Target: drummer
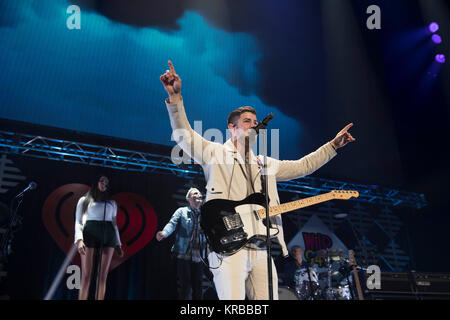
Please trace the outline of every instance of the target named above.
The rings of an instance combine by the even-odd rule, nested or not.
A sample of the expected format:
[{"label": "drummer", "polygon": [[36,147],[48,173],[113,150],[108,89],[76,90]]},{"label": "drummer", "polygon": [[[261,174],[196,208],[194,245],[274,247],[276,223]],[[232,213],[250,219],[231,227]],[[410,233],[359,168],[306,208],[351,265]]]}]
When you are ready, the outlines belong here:
[{"label": "drummer", "polygon": [[303,255],[304,251],[303,248],[297,245],[291,246],[290,255],[287,262],[285,262],[282,268],[282,274],[280,274],[280,277],[283,281],[283,285],[289,286],[291,288],[295,288],[295,273],[299,268],[303,268],[308,266],[307,262],[303,260]]}]

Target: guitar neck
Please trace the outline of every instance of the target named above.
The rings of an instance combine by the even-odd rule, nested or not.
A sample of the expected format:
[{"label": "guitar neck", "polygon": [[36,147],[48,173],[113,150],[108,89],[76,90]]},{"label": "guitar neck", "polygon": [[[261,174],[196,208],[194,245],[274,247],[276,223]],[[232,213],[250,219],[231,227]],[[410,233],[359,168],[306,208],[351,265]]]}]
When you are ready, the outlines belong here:
[{"label": "guitar neck", "polygon": [[[291,211],[317,204],[319,203],[328,201],[334,198],[332,192],[327,193],[303,199],[290,202],[269,208],[269,215],[270,217],[285,213]],[[259,217],[262,219],[266,218],[266,209],[261,209],[256,211]]]}]

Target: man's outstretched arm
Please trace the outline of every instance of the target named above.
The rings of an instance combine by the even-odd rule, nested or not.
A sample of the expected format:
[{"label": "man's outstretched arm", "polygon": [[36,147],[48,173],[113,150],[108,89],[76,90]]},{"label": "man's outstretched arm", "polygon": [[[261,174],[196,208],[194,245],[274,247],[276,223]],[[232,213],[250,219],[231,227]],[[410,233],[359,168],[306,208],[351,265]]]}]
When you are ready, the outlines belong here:
[{"label": "man's outstretched arm", "polygon": [[169,114],[171,126],[173,131],[172,136],[178,145],[196,162],[200,164],[204,164],[204,152],[212,142],[208,141],[192,129],[187,118],[183,103],[181,92],[181,79],[175,71],[175,69],[171,61],[167,61],[170,69],[160,76],[160,80],[168,94],[168,99],[166,99],[166,106]]},{"label": "man's outstretched arm", "polygon": [[337,154],[336,150],[346,145],[347,144],[356,140],[348,131],[354,124],[350,123],[339,132],[334,139],[319,148],[315,151],[305,156],[298,160],[292,161],[274,161],[273,165],[277,167],[276,176],[277,181],[285,181],[299,178],[311,174],[329,161]]}]

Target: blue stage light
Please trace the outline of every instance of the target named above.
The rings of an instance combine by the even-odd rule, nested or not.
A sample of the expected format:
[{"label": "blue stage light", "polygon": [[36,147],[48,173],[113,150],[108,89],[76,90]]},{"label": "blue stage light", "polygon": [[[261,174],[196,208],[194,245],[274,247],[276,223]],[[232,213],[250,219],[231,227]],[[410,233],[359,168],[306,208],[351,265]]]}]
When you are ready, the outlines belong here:
[{"label": "blue stage light", "polygon": [[429,28],[428,28],[431,33],[434,33],[439,30],[439,26],[436,22],[432,22],[431,24],[430,22]]},{"label": "blue stage light", "polygon": [[445,63],[446,59],[445,61],[445,55],[443,54],[437,54],[435,58],[435,59],[437,62],[442,64]]},{"label": "blue stage light", "polygon": [[442,43],[442,39],[440,35],[436,34],[433,34],[432,39],[433,42],[437,44],[438,44]]}]

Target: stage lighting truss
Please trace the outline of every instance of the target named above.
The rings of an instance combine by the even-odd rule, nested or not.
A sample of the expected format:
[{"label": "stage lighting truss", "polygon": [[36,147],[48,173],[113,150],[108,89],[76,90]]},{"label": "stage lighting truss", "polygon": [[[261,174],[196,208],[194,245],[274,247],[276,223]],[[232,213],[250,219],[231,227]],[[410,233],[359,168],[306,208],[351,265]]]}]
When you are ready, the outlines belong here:
[{"label": "stage lighting truss", "polygon": [[[15,154],[23,156],[76,163],[95,166],[107,167],[119,170],[169,174],[174,174],[183,178],[193,178],[203,175],[201,167],[192,162],[188,163],[174,164],[170,156],[129,150],[106,146],[101,146],[77,142],[4,131],[0,131],[0,152],[8,154]],[[279,191],[289,192],[308,196],[321,194],[335,190],[353,190],[359,192],[359,197],[351,199],[355,201],[374,203],[391,206],[401,206],[419,209],[427,205],[424,195],[415,193],[391,189],[374,185],[368,185],[337,181],[312,177],[305,177],[300,179],[292,180],[288,182],[278,182]]]}]

